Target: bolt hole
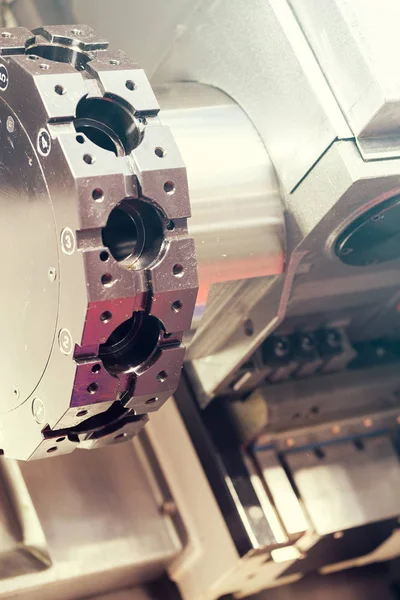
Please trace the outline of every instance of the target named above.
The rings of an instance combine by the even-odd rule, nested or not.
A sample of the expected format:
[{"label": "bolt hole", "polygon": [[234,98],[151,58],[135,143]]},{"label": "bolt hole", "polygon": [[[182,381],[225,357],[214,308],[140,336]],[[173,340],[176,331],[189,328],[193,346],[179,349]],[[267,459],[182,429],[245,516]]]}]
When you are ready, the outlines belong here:
[{"label": "bolt hole", "polygon": [[325,453],[323,449],[321,448],[315,448],[314,451],[315,456],[320,460],[323,460],[325,457]]},{"label": "bolt hole", "polygon": [[86,410],[83,410],[79,411],[76,415],[76,417],[80,418],[87,415],[88,413],[88,411]]},{"label": "bolt hole", "polygon": [[134,91],[136,88],[136,84],[131,80],[127,80],[125,84],[126,88],[131,91]]},{"label": "bolt hole", "polygon": [[152,398],[146,401],[146,405],[150,405],[154,404],[158,402],[158,398],[156,397],[154,398]]},{"label": "bolt hole", "polygon": [[54,89],[56,94],[60,95],[60,96],[65,94],[66,92],[66,90],[64,86],[60,85],[56,85]]},{"label": "bolt hole", "polygon": [[174,182],[170,181],[166,181],[164,185],[164,190],[167,194],[172,195],[175,191],[175,186]]},{"label": "bolt hole", "polygon": [[117,66],[121,64],[121,62],[120,61],[115,59],[111,59],[109,62],[110,66],[111,65]]},{"label": "bolt hole", "polygon": [[166,371],[160,371],[157,376],[157,380],[162,383],[166,381],[168,377],[168,375]]},{"label": "bolt hole", "polygon": [[49,70],[50,68],[50,66],[46,64],[43,63],[39,65],[39,68],[43,70]]},{"label": "bolt hole", "polygon": [[4,38],[11,38],[11,34],[8,32],[2,32],[1,36]]},{"label": "bolt hole", "polygon": [[92,165],[95,161],[95,159],[93,155],[89,154],[85,154],[83,157],[84,162],[89,165]]},{"label": "bolt hole", "polygon": [[165,150],[161,147],[156,147],[154,151],[157,157],[162,158],[166,155],[166,154]]},{"label": "bolt hole", "polygon": [[180,312],[183,306],[183,304],[180,300],[176,301],[171,305],[171,310],[176,313]]},{"label": "bolt hole", "polygon": [[92,366],[91,371],[94,374],[98,374],[101,370],[101,366],[100,364],[96,364]]},{"label": "bolt hole", "polygon": [[76,137],[76,141],[80,144],[84,144],[85,143],[85,139],[83,135],[77,135]]},{"label": "bolt hole", "polygon": [[75,28],[71,30],[71,34],[76,35],[82,35],[83,33],[83,31],[79,29]]},{"label": "bolt hole", "polygon": [[364,442],[360,439],[356,439],[358,440],[354,440],[353,443],[355,447],[358,451],[363,451],[365,448]]},{"label": "bolt hole", "polygon": [[320,414],[319,413],[319,407],[317,406],[312,406],[310,410],[310,412],[314,415]]},{"label": "bolt hole", "polygon": [[64,437],[59,437],[61,438],[56,439],[56,443],[60,443],[64,441],[66,439],[65,435]]},{"label": "bolt hole", "polygon": [[33,55],[28,55],[28,60],[36,61],[39,60],[39,56]]},{"label": "bolt hole", "polygon": [[112,275],[109,273],[105,273],[101,278],[101,282],[103,286],[107,287],[111,286],[113,279]]},{"label": "bolt hole", "polygon": [[247,319],[244,323],[244,332],[246,336],[251,337],[254,333],[254,325],[252,320],[251,319]]},{"label": "bolt hole", "polygon": [[169,231],[173,231],[175,229],[175,225],[173,221],[171,220],[169,220],[166,224],[166,229]]},{"label": "bolt hole", "polygon": [[109,256],[110,256],[108,252],[104,251],[103,250],[100,254],[100,260],[103,262],[105,262],[109,260]]},{"label": "bolt hole", "polygon": [[375,222],[380,220],[384,218],[384,216],[379,214],[372,217],[371,221]]},{"label": "bolt hole", "polygon": [[343,248],[341,251],[341,255],[344,256],[351,254],[353,251],[353,249],[348,247],[347,248]]},{"label": "bolt hole", "polygon": [[47,451],[47,453],[52,453],[56,451],[57,451],[57,446],[54,446],[50,448]]},{"label": "bolt hole", "polygon": [[182,277],[184,273],[184,268],[182,264],[181,264],[178,263],[173,266],[173,275],[177,277]]},{"label": "bolt hole", "polygon": [[99,387],[95,382],[92,382],[87,388],[88,393],[90,394],[94,394],[98,391]]},{"label": "bolt hole", "polygon": [[112,313],[109,311],[104,311],[100,316],[100,320],[104,323],[108,323],[112,318]]},{"label": "bolt hole", "polygon": [[104,193],[102,189],[100,188],[95,188],[92,193],[92,199],[97,202],[100,202],[104,200]]},{"label": "bolt hole", "polygon": [[120,440],[127,437],[127,433],[125,432],[123,433],[121,433],[115,436],[114,439],[116,441]]}]

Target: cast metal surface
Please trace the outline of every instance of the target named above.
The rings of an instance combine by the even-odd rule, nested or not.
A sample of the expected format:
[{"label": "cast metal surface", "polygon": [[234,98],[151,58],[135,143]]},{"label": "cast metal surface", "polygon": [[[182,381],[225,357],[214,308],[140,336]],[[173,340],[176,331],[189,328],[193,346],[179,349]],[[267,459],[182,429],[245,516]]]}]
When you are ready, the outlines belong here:
[{"label": "cast metal surface", "polygon": [[70,452],[77,446],[90,448],[128,439],[140,431],[147,419],[147,413],[158,409],[176,389],[184,354],[182,333],[190,328],[197,292],[197,274],[193,239],[188,237],[186,221],[190,211],[185,167],[170,132],[158,119],[159,106],[144,72],[119,51],[109,50],[108,42],[85,25],[40,28],[31,32],[21,27],[0,31],[0,115],[3,141],[1,145],[1,215],[4,226],[1,245],[6,260],[2,274],[7,284],[3,289],[4,335],[9,340],[3,354],[3,364],[0,447],[7,456],[25,459]]}]

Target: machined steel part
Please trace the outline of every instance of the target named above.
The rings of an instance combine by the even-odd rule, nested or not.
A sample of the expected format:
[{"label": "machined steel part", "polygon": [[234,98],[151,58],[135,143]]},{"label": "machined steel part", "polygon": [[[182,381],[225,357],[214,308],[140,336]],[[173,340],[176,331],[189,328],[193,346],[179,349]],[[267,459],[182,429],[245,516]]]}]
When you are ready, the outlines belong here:
[{"label": "machined steel part", "polygon": [[128,439],[140,431],[148,419],[147,413],[158,409],[174,391],[179,379],[184,353],[182,333],[190,328],[198,287],[194,243],[186,231],[190,208],[185,166],[169,129],[158,121],[159,106],[145,73],[86,25],[45,27],[32,32],[24,28],[0,30],[0,126],[3,139],[0,150],[2,199],[0,209],[2,218],[3,280],[3,363],[0,446],[6,456],[24,459],[67,453],[77,447],[92,448]]}]

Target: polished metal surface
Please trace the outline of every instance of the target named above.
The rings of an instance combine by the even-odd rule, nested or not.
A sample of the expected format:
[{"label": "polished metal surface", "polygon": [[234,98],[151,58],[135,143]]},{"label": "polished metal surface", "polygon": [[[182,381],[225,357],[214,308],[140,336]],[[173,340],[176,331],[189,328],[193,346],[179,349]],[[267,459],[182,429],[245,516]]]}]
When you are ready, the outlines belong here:
[{"label": "polished metal surface", "polygon": [[[88,451],[80,450],[70,455],[37,461],[16,463],[2,459],[1,468],[0,530],[2,534],[0,544],[0,598],[17,597],[32,600],[75,599],[102,595],[109,591],[151,581],[161,575],[169,561],[180,553],[181,544],[169,517],[162,512],[146,474],[142,459],[130,442],[109,448]],[[7,490],[13,490],[13,494],[4,495]],[[10,471],[5,478],[4,470]]]},{"label": "polished metal surface", "polygon": [[386,519],[397,518],[400,511],[400,478],[399,459],[390,440],[384,437],[363,438],[359,447],[350,441],[321,447],[320,452],[315,452],[311,449],[289,452],[286,455],[287,464],[311,521],[317,533],[324,535],[357,527]]},{"label": "polished metal surface", "polygon": [[2,202],[0,208],[4,230],[1,240],[2,255],[7,256],[2,273],[7,283],[3,293],[4,335],[1,357],[3,364],[0,449],[7,457],[22,459],[37,458],[73,452],[76,447],[93,448],[128,440],[139,432],[148,420],[147,414],[156,410],[176,391],[185,351],[182,341],[183,333],[191,327],[198,286],[194,243],[187,230],[190,205],[185,166],[169,129],[158,121],[159,106],[145,73],[121,52],[110,49],[108,41],[86,25],[58,25],[29,30],[19,26],[0,31],[0,117],[3,142],[0,149]]},{"label": "polished metal surface", "polygon": [[284,260],[284,220],[280,193],[274,169],[263,144],[254,126],[241,108],[224,93],[212,87],[190,83],[179,83],[154,89],[162,111],[162,122],[170,127],[186,164],[191,202],[192,216],[189,222],[189,232],[195,239],[200,282],[196,313],[206,301],[209,289],[213,283],[252,278],[282,273]]}]

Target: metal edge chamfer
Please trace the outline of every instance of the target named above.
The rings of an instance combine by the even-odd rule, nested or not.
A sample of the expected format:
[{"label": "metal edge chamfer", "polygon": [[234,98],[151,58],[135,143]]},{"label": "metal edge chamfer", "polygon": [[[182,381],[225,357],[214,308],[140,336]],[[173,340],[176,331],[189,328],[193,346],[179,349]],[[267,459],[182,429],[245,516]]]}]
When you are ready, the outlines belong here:
[{"label": "metal edge chamfer", "polygon": [[[2,391],[7,390],[7,403],[0,407],[5,433],[1,448],[6,456],[22,459],[37,458],[71,452],[77,447],[90,448],[121,442],[137,434],[148,420],[147,413],[157,410],[177,388],[184,356],[183,334],[191,325],[198,285],[194,244],[186,229],[190,207],[185,167],[170,131],[158,119],[159,106],[145,73],[119,51],[111,50],[107,42],[86,25],[43,27],[32,32],[24,28],[7,29],[7,36],[0,36],[0,118],[7,128],[9,138],[0,150],[0,159],[5,166],[19,164],[18,175],[10,169],[10,181],[6,182],[13,202],[20,202],[24,247],[14,258],[21,273],[17,294],[10,298],[10,316],[7,335],[14,336],[20,362],[11,357]],[[29,325],[22,333],[13,320],[22,314]],[[1,214],[4,223],[9,216],[6,202]],[[18,398],[11,391],[18,381]],[[31,300],[19,306],[26,296]],[[10,240],[14,222],[10,221]]]}]

